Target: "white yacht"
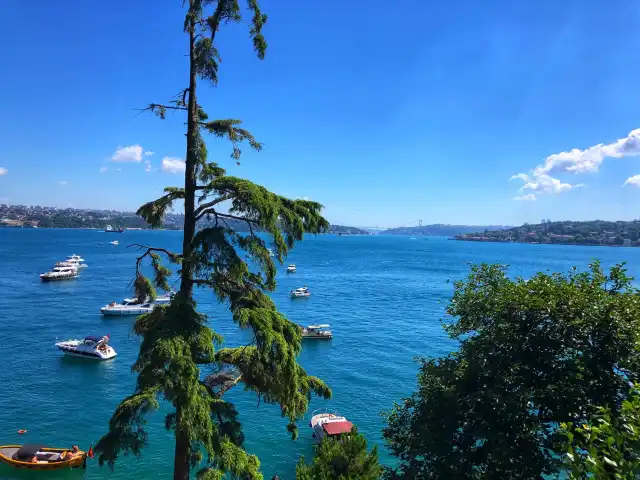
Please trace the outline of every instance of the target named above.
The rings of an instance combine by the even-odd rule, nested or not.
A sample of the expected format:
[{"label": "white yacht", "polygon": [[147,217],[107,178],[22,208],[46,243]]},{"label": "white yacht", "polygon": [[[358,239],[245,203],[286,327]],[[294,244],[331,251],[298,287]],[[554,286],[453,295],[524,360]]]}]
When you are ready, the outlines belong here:
[{"label": "white yacht", "polygon": [[85,262],[84,264],[84,259],[77,255],[74,254],[70,256],[65,260],[61,262],[56,262],[56,266],[66,267],[64,266],[73,266],[77,268],[85,268],[88,266]]},{"label": "white yacht", "polygon": [[294,264],[289,264],[286,270],[287,273],[295,273],[296,271],[296,265]]},{"label": "white yacht", "polygon": [[327,340],[332,339],[333,336],[331,331],[329,330],[330,326],[329,324],[322,324],[318,325],[310,325],[306,327],[300,327],[302,331],[302,339],[312,339]]},{"label": "white yacht", "polygon": [[310,297],[310,293],[308,289],[309,288],[305,286],[291,291],[290,294],[291,298],[305,298]]},{"label": "white yacht", "polygon": [[81,340],[70,340],[56,343],[55,346],[66,355],[97,360],[108,360],[115,357],[117,354],[115,350],[107,344],[111,336],[107,335],[102,337],[94,336],[88,336]]},{"label": "white yacht", "polygon": [[119,241],[118,240],[114,240],[114,241],[109,242],[110,244],[115,245],[119,245]]},{"label": "white yacht", "polygon": [[351,432],[353,428],[353,424],[344,417],[337,413],[325,410],[317,410],[312,413],[312,417],[308,425],[312,428],[314,440],[319,443],[324,437],[337,437],[343,434],[347,434]]},{"label": "white yacht", "polygon": [[63,266],[56,266],[50,271],[39,275],[43,282],[63,280],[75,278],[78,276],[78,270],[75,266],[67,265]]},{"label": "white yacht", "polygon": [[106,316],[117,316],[140,315],[151,312],[156,305],[169,304],[174,294],[173,291],[171,294],[156,297],[155,302],[148,298],[146,302],[142,303],[135,298],[125,298],[122,303],[113,302],[100,309],[101,313]]}]

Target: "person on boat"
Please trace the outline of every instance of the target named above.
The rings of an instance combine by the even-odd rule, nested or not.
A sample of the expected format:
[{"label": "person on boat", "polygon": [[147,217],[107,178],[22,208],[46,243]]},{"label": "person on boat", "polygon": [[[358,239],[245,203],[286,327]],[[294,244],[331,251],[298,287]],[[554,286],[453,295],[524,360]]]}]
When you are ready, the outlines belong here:
[{"label": "person on boat", "polygon": [[30,463],[38,463],[38,459],[37,456],[34,455],[30,461]]},{"label": "person on boat", "polygon": [[73,445],[70,451],[64,451],[60,456],[61,460],[66,461],[73,459],[78,452],[79,451],[79,447],[75,445]]}]

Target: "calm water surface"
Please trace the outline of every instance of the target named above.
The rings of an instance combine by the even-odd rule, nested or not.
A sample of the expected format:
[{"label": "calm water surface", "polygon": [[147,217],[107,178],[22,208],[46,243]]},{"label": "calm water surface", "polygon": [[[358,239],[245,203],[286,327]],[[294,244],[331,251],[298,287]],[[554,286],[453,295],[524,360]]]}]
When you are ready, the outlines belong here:
[{"label": "calm water surface", "polygon": [[[389,236],[362,237],[308,236],[288,257],[299,266],[296,274],[286,275],[281,266],[274,301],[294,323],[331,323],[335,338],[330,342],[306,343],[299,361],[309,373],[323,378],[333,390],[333,398],[329,403],[315,399],[305,419],[299,423],[301,437],[292,443],[276,406],[257,405],[257,397],[238,389],[227,394],[237,404],[245,430],[247,450],[259,456],[266,479],[277,472],[284,479],[294,479],[295,464],[300,455],[311,458],[313,449],[307,422],[312,409],[327,406],[338,410],[359,426],[371,443],[382,446],[380,413],[414,389],[417,366],[412,357],[445,355],[456,348],[439,326],[452,291],[451,281],[465,277],[469,262],[497,262],[511,265],[511,274],[527,276],[542,270],[565,271],[574,265],[583,269],[596,257],[607,267],[625,260],[632,275],[640,274],[640,249],[456,242],[433,237],[427,239]],[[101,317],[99,308],[110,302],[130,296],[136,253],[128,244],[137,242],[179,250],[182,232],[129,231],[123,234],[107,234],[100,231],[62,230],[0,229],[0,387],[0,443],[43,442],[62,447],[77,443],[85,450],[105,432],[110,415],[120,400],[134,391],[135,377],[129,372],[138,352],[139,340],[130,333],[134,317]],[[173,436],[163,430],[163,411],[150,417],[150,444],[141,460],[124,456],[112,473],[91,461],[86,471],[66,472],[49,478],[170,478],[173,454]],[[103,364],[64,357],[52,346],[56,340],[109,333],[119,357]],[[200,290],[197,295],[199,308],[209,315],[211,325],[224,336],[228,347],[250,342],[249,332],[240,331],[210,293]],[[37,275],[74,252],[82,256],[89,265],[76,280],[43,284]],[[308,284],[313,297],[291,301],[287,291]],[[1,479],[31,478],[28,473],[17,472],[0,465]],[[29,429],[26,435],[17,435],[17,429]],[[382,449],[381,458],[388,463],[389,457]],[[120,247],[108,244],[118,238]]]}]

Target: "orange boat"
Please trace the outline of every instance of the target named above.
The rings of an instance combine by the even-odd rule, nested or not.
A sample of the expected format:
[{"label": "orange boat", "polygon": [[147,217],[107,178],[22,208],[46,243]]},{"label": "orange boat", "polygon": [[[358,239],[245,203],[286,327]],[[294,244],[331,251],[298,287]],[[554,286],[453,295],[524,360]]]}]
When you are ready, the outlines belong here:
[{"label": "orange boat", "polygon": [[42,444],[31,443],[22,445],[8,445],[0,446],[0,460],[1,462],[14,468],[47,471],[74,468],[82,468],[86,467],[86,459],[88,454],[78,449],[74,454],[68,449],[46,447]]}]

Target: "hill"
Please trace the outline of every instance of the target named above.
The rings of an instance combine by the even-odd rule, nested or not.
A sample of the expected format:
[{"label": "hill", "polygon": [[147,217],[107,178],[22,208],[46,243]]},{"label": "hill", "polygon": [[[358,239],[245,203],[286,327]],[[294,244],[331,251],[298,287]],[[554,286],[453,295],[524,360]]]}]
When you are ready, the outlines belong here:
[{"label": "hill", "polygon": [[[70,208],[60,209],[53,207],[14,205],[0,204],[0,227],[76,228],[88,228],[103,229],[108,225],[130,229],[149,229],[149,225],[140,217],[132,212],[123,212],[111,210],[87,209],[78,209]],[[183,227],[183,215],[171,213],[165,217],[163,228],[177,230]],[[331,225],[329,233],[359,235],[368,235],[368,232],[354,227]],[[239,233],[249,231],[246,223],[235,220],[226,220],[228,226]],[[202,225],[207,225],[208,221],[203,221]]]},{"label": "hill", "polygon": [[460,225],[433,224],[431,225],[427,225],[411,227],[401,227],[389,229],[380,233],[384,235],[409,235],[418,236],[422,235],[427,236],[454,236],[469,233],[488,230],[499,230],[512,228],[508,226],[482,226]]},{"label": "hill", "polygon": [[469,233],[456,236],[454,240],[494,242],[506,242],[581,245],[632,246],[640,246],[640,221],[609,221],[595,220],[580,222],[571,221],[551,222],[546,222],[538,224],[525,224],[521,226],[498,231],[489,231]]},{"label": "hill", "polygon": [[370,232],[354,227],[345,226],[337,225],[331,225],[329,233],[333,234],[344,235],[370,235]]}]

